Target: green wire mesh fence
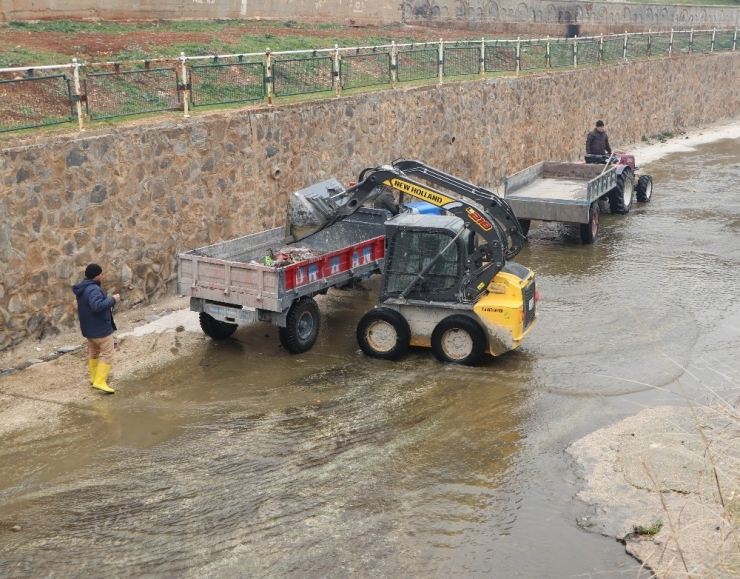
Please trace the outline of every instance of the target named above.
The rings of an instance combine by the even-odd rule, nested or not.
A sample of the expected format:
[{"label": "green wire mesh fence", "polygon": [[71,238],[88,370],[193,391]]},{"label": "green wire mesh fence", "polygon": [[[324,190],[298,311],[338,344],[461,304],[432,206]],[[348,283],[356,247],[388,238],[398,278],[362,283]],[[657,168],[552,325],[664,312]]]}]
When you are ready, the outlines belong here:
[{"label": "green wire mesh fence", "polygon": [[668,56],[670,47],[670,41],[671,39],[670,34],[664,34],[651,36],[650,40],[651,44],[650,57],[659,57]]},{"label": "green wire mesh fence", "polygon": [[260,100],[265,97],[265,65],[261,62],[238,62],[232,63],[193,65],[189,68],[190,101],[193,106],[201,106]]},{"label": "green wire mesh fence", "polygon": [[710,32],[695,32],[693,36],[693,41],[691,51],[693,53],[709,53],[712,48],[712,40],[713,34],[710,30]]},{"label": "green wire mesh fence", "polygon": [[714,51],[728,51],[732,50],[734,45],[735,39],[735,31],[717,31],[715,37]]},{"label": "green wire mesh fence", "polygon": [[397,51],[397,77],[400,82],[434,78],[438,77],[438,51],[435,47],[434,49],[416,49]]},{"label": "green wire mesh fence", "polygon": [[[136,63],[72,64],[31,68],[0,69],[0,132],[64,123],[77,119],[81,128],[84,122],[80,103],[86,103],[87,116],[93,120],[105,118],[236,102],[261,101],[270,93],[276,97],[335,91],[392,84],[395,58],[395,80],[400,83],[449,77],[477,75],[481,73],[481,46],[483,50],[483,72],[507,74],[540,70],[589,66],[639,59],[738,50],[737,29],[721,29],[616,35],[565,39],[462,41],[395,46],[303,51],[276,54],[228,55],[212,57],[181,57],[176,63],[164,58],[158,68],[149,68],[150,62]],[[126,65],[140,68],[120,71]],[[88,73],[80,80],[80,69]]]},{"label": "green wire mesh fence", "polygon": [[87,96],[87,114],[92,119],[99,119],[179,109],[180,93],[178,89],[177,74],[174,68],[147,69],[86,74],[84,82],[85,92]]},{"label": "green wire mesh fence", "polygon": [[603,63],[616,62],[624,59],[624,36],[618,36],[616,37],[605,37],[603,41],[602,59]]},{"label": "green wire mesh fence", "polygon": [[574,43],[570,40],[558,40],[550,42],[550,68],[557,68],[572,67],[574,63]]},{"label": "green wire mesh fence", "polygon": [[676,55],[683,54],[687,54],[690,52],[691,38],[691,34],[685,33],[687,34],[674,34],[673,41],[672,54]]},{"label": "green wire mesh fence", "polygon": [[644,59],[648,57],[648,36],[644,35],[628,35],[627,52],[627,58],[633,60]]},{"label": "green wire mesh fence", "polygon": [[342,55],[340,62],[340,85],[342,89],[347,89],[374,86],[392,83],[391,72],[391,52],[371,52],[361,53],[359,48],[356,54]]},{"label": "green wire mesh fence", "polygon": [[600,38],[591,38],[583,40],[578,39],[577,45],[578,53],[578,66],[594,66],[599,64],[600,54]]},{"label": "green wire mesh fence", "polygon": [[512,72],[516,70],[516,46],[511,44],[504,44],[494,43],[485,45],[485,55],[484,64],[486,72]]},{"label": "green wire mesh fence", "polygon": [[286,96],[325,92],[334,89],[333,62],[332,57],[324,56],[317,56],[308,58],[279,59],[273,60],[272,71],[273,93],[277,96]]},{"label": "green wire mesh fence", "polygon": [[537,43],[528,41],[520,43],[520,70],[526,71],[528,70],[545,69],[547,64],[547,43]]},{"label": "green wire mesh fence", "polygon": [[451,77],[456,76],[473,75],[480,73],[480,65],[481,51],[480,46],[468,46],[466,47],[445,47],[444,52],[443,75]]},{"label": "green wire mesh fence", "polygon": [[0,79],[0,128],[0,132],[65,123],[74,120],[74,108],[72,101],[71,80],[64,74],[53,74],[45,76],[28,76],[24,78],[16,78]]}]

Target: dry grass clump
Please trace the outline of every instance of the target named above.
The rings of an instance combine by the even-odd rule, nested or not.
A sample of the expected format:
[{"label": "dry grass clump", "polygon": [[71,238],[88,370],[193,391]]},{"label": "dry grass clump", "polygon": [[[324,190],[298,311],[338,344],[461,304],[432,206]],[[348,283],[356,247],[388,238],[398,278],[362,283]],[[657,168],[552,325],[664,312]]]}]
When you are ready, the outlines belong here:
[{"label": "dry grass clump", "polygon": [[631,542],[642,543],[640,559],[661,579],[687,577],[707,579],[740,577],[740,395],[740,379],[735,371],[716,360],[701,369],[717,376],[712,386],[684,367],[685,376],[678,381],[681,395],[686,400],[690,415],[672,434],[678,436],[685,461],[681,468],[698,468],[693,488],[681,488],[680,484],[667,485],[664,472],[642,460],[642,466],[655,492],[660,496],[662,511],[661,522],[650,527],[636,526]]}]

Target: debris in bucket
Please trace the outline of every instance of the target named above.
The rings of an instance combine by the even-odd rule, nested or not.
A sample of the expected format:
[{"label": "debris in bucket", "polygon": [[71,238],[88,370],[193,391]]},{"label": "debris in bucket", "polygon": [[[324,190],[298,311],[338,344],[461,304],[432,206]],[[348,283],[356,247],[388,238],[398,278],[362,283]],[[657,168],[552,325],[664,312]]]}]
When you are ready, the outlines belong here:
[{"label": "debris in bucket", "polygon": [[267,255],[264,256],[263,261],[264,265],[275,267],[283,267],[295,263],[317,258],[321,256],[323,252],[303,247],[290,247],[286,246],[277,251],[269,250]]}]

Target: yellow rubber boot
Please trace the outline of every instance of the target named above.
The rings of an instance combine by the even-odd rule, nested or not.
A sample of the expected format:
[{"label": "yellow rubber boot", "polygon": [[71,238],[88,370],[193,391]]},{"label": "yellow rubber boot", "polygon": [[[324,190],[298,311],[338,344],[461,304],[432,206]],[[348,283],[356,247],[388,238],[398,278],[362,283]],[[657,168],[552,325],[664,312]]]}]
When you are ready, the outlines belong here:
[{"label": "yellow rubber boot", "polygon": [[93,385],[95,381],[99,360],[96,357],[95,359],[88,359],[89,366],[90,376],[90,384]]},{"label": "yellow rubber boot", "polygon": [[107,379],[110,373],[111,369],[111,365],[106,363],[99,362],[93,386],[95,388],[108,393],[113,393],[116,391],[107,385]]}]

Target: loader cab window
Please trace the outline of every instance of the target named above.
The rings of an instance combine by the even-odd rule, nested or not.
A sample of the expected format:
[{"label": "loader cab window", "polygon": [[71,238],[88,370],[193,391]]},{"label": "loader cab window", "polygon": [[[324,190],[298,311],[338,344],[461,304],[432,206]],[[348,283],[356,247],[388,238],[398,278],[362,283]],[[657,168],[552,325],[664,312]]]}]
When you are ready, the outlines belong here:
[{"label": "loader cab window", "polygon": [[[444,232],[436,232],[407,230],[396,233],[389,248],[389,253],[386,257],[386,270],[384,293],[388,295],[400,294],[416,279],[419,273],[437,257],[450,242],[453,236]],[[462,244],[458,242],[450,246],[438,259],[423,281],[419,281],[407,297],[418,299],[447,299],[444,295],[452,290],[462,275]]]}]

